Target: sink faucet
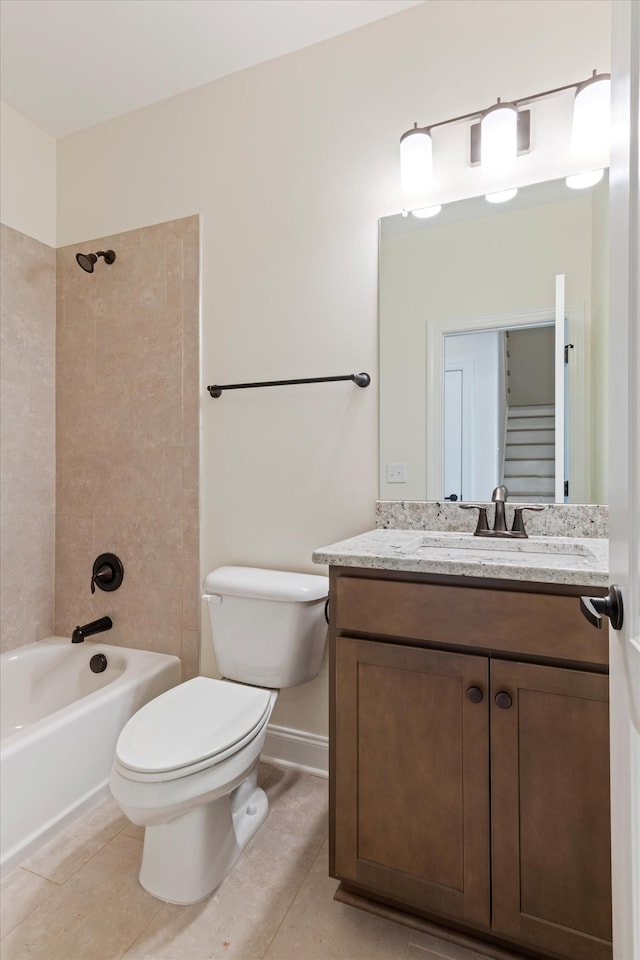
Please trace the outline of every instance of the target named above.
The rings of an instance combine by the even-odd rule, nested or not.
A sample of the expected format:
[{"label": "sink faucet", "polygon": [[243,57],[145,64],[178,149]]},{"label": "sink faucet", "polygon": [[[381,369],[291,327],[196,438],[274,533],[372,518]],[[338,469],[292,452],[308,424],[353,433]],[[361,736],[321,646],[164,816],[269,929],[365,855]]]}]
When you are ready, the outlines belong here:
[{"label": "sink faucet", "polygon": [[83,642],[86,638],[95,634],[106,631],[111,629],[113,625],[113,621],[108,615],[81,626],[76,626],[72,633],[71,642],[76,643]]},{"label": "sink faucet", "polygon": [[505,504],[508,498],[508,491],[505,485],[499,485],[492,491],[491,501],[495,503],[495,510],[494,527],[493,531],[494,535],[507,533],[505,513]]},{"label": "sink faucet", "polygon": [[527,538],[523,520],[523,510],[539,511],[545,509],[543,505],[522,505],[515,508],[511,532],[507,529],[505,511],[505,507],[508,497],[508,489],[503,484],[496,487],[492,493],[491,500],[495,505],[494,530],[490,529],[487,518],[487,506],[483,504],[458,504],[461,509],[479,509],[478,520],[474,536],[505,538]]}]

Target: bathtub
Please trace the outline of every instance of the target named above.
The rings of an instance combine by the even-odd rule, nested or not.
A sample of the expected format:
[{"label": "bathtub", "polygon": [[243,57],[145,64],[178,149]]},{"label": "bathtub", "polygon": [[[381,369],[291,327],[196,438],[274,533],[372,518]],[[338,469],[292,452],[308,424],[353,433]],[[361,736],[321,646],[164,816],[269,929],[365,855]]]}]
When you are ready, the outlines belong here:
[{"label": "bathtub", "polygon": [[[0,655],[0,868],[3,874],[21,861],[108,792],[108,780],[118,736],[127,719],[147,702],[180,681],[180,660],[176,657],[89,641],[73,645],[68,638],[52,637]],[[98,653],[108,659],[105,671],[92,673],[89,660]]]}]

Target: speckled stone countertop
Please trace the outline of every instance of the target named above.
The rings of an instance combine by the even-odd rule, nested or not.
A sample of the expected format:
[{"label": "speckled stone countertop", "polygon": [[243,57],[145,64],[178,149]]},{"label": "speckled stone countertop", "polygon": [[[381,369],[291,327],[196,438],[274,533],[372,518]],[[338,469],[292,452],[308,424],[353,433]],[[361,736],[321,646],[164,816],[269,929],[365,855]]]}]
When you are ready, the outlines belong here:
[{"label": "speckled stone countertop", "polygon": [[592,538],[531,536],[526,539],[505,539],[474,537],[469,532],[422,531],[415,529],[376,529],[318,549],[312,555],[314,562],[331,565],[363,567],[367,568],[523,581],[579,585],[604,586],[608,585],[608,539]]},{"label": "speckled stone countertop", "polygon": [[[477,517],[474,512],[461,510],[459,504],[446,501],[376,501],[376,527],[398,529],[457,531],[474,532]],[[595,538],[602,539],[608,537],[608,505],[554,503],[545,505],[545,510],[538,512],[524,512],[526,529],[529,536]],[[515,504],[508,502],[506,506],[507,526],[511,526]],[[493,514],[493,504],[487,503],[491,517]]]}]

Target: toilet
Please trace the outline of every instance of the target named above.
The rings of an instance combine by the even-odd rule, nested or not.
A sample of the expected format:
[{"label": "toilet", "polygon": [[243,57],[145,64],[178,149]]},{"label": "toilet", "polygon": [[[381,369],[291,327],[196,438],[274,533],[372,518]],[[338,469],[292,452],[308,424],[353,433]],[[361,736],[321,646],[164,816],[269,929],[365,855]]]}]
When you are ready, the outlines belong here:
[{"label": "toilet", "polygon": [[326,641],[325,605],[328,592],[328,577],[235,566],[224,566],[207,575],[204,587],[217,663],[224,680],[198,677],[180,684],[144,705],[126,724],[118,738],[109,789],[129,820],[146,828],[139,880],[144,889],[161,900],[185,905],[204,899],[217,887],[268,814],[267,796],[257,784],[258,765],[272,711],[280,688],[304,684],[319,673]]}]

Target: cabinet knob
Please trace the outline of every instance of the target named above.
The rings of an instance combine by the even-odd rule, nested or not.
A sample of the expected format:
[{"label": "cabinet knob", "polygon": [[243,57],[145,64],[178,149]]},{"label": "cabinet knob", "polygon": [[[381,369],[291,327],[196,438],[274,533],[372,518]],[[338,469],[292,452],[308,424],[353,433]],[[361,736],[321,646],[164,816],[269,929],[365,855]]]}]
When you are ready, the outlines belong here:
[{"label": "cabinet knob", "polygon": [[484,696],[482,690],[477,686],[470,686],[466,691],[466,695],[469,700],[473,703],[478,703],[482,702]]},{"label": "cabinet knob", "polygon": [[512,699],[509,693],[505,691],[501,691],[495,695],[495,704],[502,709],[509,709],[512,705]]}]

